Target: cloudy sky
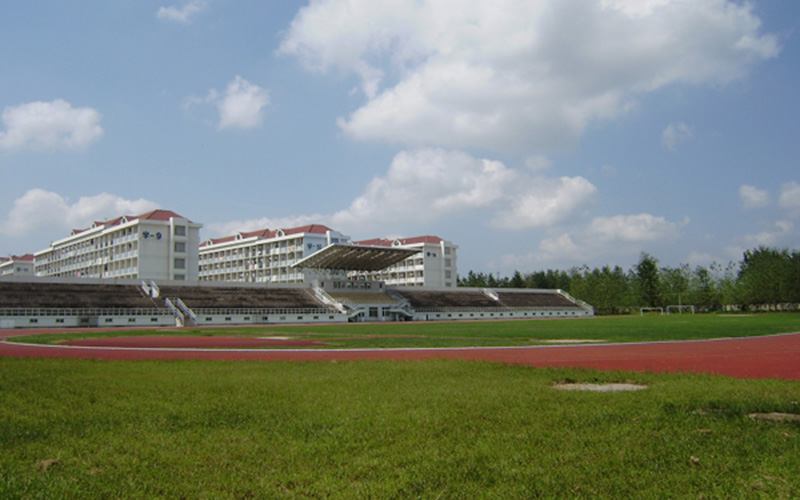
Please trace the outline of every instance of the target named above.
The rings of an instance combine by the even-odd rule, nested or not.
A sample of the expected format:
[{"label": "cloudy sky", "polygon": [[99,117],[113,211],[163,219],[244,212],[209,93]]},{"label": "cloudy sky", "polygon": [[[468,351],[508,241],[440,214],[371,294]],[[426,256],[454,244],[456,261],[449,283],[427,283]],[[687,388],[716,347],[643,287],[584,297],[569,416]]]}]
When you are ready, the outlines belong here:
[{"label": "cloudy sky", "polygon": [[800,248],[800,3],[795,0],[495,0],[333,0],[257,2],[218,0],[27,2],[0,1],[0,255],[31,253],[95,221],[164,207],[203,224],[202,239],[253,229],[324,223],[357,239],[435,234],[459,244],[459,269],[502,273],[612,264],[629,268],[645,250],[667,265],[726,263],[758,245]]}]

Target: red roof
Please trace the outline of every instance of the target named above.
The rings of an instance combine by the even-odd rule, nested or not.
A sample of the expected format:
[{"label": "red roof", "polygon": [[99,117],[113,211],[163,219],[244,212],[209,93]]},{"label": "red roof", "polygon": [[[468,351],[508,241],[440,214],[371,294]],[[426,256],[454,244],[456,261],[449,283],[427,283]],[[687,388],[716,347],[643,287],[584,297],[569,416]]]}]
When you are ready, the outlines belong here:
[{"label": "red roof", "polygon": [[34,261],[34,255],[32,254],[25,254],[21,256],[13,255],[10,257],[0,257],[0,262],[15,261],[30,261],[30,262]]},{"label": "red roof", "polygon": [[204,242],[200,246],[202,247],[229,242],[238,239],[244,239],[254,237],[261,239],[269,239],[278,237],[278,231],[283,231],[283,235],[310,234],[324,234],[333,230],[324,225],[318,224],[311,224],[293,228],[272,230],[266,228],[247,232],[240,232],[233,235],[217,238],[212,238]]},{"label": "red roof", "polygon": [[141,215],[132,217],[128,217],[128,221],[137,218],[149,220],[168,221],[172,218],[185,218],[180,215],[172,211],[156,209]]},{"label": "red roof", "polygon": [[260,238],[269,238],[274,237],[275,232],[266,228],[254,231],[237,233],[243,238],[257,237]]},{"label": "red roof", "polygon": [[299,234],[303,233],[320,234],[325,234],[332,229],[328,227],[320,224],[311,224],[294,228],[284,229],[284,234]]},{"label": "red roof", "polygon": [[[139,215],[126,215],[117,217],[107,221],[95,221],[92,228],[100,226],[111,227],[124,223],[133,221],[139,219],[161,221],[168,221],[172,218],[186,218],[172,211],[157,209]],[[86,228],[84,229],[73,229],[71,233],[73,235],[79,234],[91,228]]]},{"label": "red roof", "polygon": [[443,240],[436,236],[427,235],[425,236],[420,236],[408,238],[385,239],[381,238],[377,238],[355,242],[353,244],[373,246],[392,246],[396,240],[401,245],[409,245],[421,243],[425,243],[440,244]]}]

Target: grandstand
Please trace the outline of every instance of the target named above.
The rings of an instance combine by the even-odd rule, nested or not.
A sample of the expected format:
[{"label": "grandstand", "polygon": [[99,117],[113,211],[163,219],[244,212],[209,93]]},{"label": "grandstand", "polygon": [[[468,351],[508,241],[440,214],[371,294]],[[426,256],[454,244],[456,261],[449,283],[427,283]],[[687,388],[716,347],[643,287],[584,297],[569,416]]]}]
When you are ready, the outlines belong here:
[{"label": "grandstand", "polygon": [[235,283],[173,280],[169,281],[121,279],[113,280],[78,278],[37,278],[10,276],[0,279],[0,329],[107,326],[172,326],[227,325],[378,321],[412,321],[593,316],[594,312],[590,306],[559,290],[502,290],[467,288],[442,288],[390,287],[380,281],[370,281],[363,277],[347,278],[343,270],[372,271],[399,262],[419,250],[351,245],[331,245],[294,265],[315,276],[312,283],[274,285],[261,283]]},{"label": "grandstand", "polygon": [[475,319],[526,318],[582,317],[595,315],[591,305],[573,298],[561,290],[548,290],[536,289],[526,290],[462,288],[457,289],[425,290],[416,290],[405,288],[399,288],[393,291],[408,301],[413,311],[412,319],[418,321],[439,320]]}]

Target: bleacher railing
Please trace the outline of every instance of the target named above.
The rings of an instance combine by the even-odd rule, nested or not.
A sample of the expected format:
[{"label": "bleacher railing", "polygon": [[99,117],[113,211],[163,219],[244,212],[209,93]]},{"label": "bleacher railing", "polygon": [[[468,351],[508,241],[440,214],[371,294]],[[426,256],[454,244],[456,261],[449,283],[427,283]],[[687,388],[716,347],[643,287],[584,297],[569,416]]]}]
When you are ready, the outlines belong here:
[{"label": "bleacher railing", "polygon": [[0,316],[71,316],[168,316],[173,314],[166,309],[154,308],[0,308]]},{"label": "bleacher railing", "polygon": [[260,315],[283,314],[323,314],[338,313],[338,310],[331,308],[195,308],[194,312],[198,317],[205,315],[209,316],[218,315]]},{"label": "bleacher railing", "polygon": [[191,320],[191,325],[197,325],[197,317],[195,312],[191,309],[179,298],[174,298],[173,301],[179,310],[187,317]]},{"label": "bleacher railing", "polygon": [[431,307],[425,308],[421,307],[413,308],[416,313],[445,312],[488,312],[492,313],[503,312],[547,311],[573,311],[579,307],[558,307],[540,306],[518,307],[486,307],[453,306],[449,307]]}]

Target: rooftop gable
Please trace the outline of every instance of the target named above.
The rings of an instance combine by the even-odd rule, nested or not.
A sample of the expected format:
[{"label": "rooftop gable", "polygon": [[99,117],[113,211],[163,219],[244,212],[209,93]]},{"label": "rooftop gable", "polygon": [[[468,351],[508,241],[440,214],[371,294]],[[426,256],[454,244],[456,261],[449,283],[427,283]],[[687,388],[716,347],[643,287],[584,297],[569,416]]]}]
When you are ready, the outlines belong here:
[{"label": "rooftop gable", "polygon": [[381,238],[376,238],[354,242],[354,244],[372,246],[384,246],[386,247],[400,245],[409,245],[423,243],[439,244],[443,242],[443,239],[436,236],[428,235],[421,236],[406,238],[387,239]]},{"label": "rooftop gable", "polygon": [[300,226],[295,228],[283,229],[285,235],[301,234],[305,233],[318,234],[325,234],[332,229],[324,225],[318,224],[310,224],[308,225]]},{"label": "rooftop gable", "polygon": [[[184,219],[186,218],[172,211],[168,210],[155,209],[140,215],[127,215],[119,216],[113,219],[105,221],[95,221],[89,228],[79,229],[72,229],[71,236],[77,235],[90,229],[101,227],[111,227],[134,221],[138,219],[158,221],[168,221],[172,218],[177,218]],[[185,219],[191,224],[192,220]]]},{"label": "rooftop gable", "polygon": [[252,231],[244,231],[231,235],[218,238],[212,238],[203,242],[202,247],[255,237],[260,240],[299,234],[325,234],[332,229],[324,225],[318,224],[311,224],[292,228],[271,230],[266,228]]}]

